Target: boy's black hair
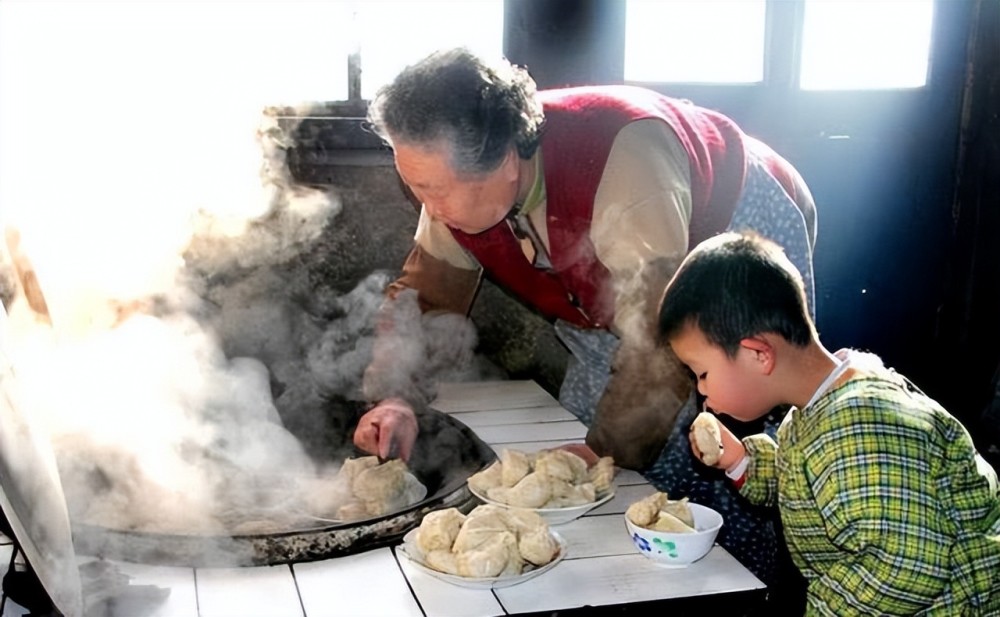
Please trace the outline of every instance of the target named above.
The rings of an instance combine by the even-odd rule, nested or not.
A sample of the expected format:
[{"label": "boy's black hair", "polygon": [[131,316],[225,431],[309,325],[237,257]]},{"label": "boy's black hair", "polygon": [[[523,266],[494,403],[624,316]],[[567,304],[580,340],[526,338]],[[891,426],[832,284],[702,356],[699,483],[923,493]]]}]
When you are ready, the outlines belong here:
[{"label": "boy's black hair", "polygon": [[710,342],[723,348],[730,357],[735,356],[742,339],[764,333],[774,333],[799,346],[807,345],[815,335],[815,327],[811,319],[800,274],[778,245],[755,234],[745,232],[720,234],[701,243],[688,255],[666,288],[659,309],[659,335],[662,342],[668,342],[688,325],[696,325]]}]

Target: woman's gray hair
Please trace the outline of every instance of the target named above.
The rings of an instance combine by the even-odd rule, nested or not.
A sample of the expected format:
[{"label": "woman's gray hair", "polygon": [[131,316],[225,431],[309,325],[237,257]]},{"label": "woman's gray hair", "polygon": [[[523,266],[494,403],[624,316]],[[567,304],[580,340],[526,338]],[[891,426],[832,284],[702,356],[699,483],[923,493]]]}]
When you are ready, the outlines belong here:
[{"label": "woman's gray hair", "polygon": [[504,60],[490,64],[464,47],[435,52],[417,63],[407,67],[390,83],[379,90],[369,106],[368,119],[372,129],[391,145],[397,143],[428,145],[444,140],[451,149],[452,165],[456,171],[475,174],[486,173],[497,169],[513,144],[521,159],[530,159],[536,151],[544,117],[541,103],[536,97],[536,84],[527,71]]}]

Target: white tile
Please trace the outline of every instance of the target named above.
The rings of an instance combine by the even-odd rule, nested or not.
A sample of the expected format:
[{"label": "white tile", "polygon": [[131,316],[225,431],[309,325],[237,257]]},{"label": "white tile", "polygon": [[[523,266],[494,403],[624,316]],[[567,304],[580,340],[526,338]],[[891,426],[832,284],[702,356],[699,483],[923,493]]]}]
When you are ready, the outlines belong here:
[{"label": "white tile", "polygon": [[586,606],[600,606],[758,589],[764,585],[723,549],[716,547],[705,558],[685,568],[677,569],[662,568],[639,554],[565,560],[543,575],[517,586],[494,590],[504,608],[510,613],[556,610]]},{"label": "white tile", "polygon": [[585,516],[567,524],[558,526],[557,531],[565,540],[568,546],[567,559],[577,559],[616,555],[626,555],[635,553],[636,551],[625,526],[623,514],[610,514],[601,516]]},{"label": "white tile", "polygon": [[462,412],[457,412],[450,414],[452,418],[472,428],[491,426],[515,424],[530,424],[560,421],[572,421],[577,420],[572,414],[561,406],[554,406]]},{"label": "white tile", "polygon": [[445,383],[439,385],[438,396],[429,406],[446,413],[483,410],[509,409],[558,405],[558,401],[549,394],[534,381],[518,380],[516,381],[500,381]]},{"label": "white tile", "polygon": [[416,569],[397,551],[400,564],[416,595],[427,617],[490,617],[504,614],[503,609],[490,589],[472,589],[455,585],[436,578]]},{"label": "white tile", "polygon": [[491,445],[516,443],[527,441],[578,441],[586,438],[587,430],[583,424],[574,419],[570,421],[542,423],[536,424],[522,424],[479,427],[472,430],[485,442]]},{"label": "white tile", "polygon": [[141,614],[145,617],[198,617],[198,603],[196,594],[194,570],[190,568],[143,565],[123,562],[114,562],[115,567],[130,578],[130,587],[152,586],[169,591],[167,596],[162,601],[135,603],[134,598],[144,598],[141,589],[137,595],[124,594],[122,600],[110,606],[106,617],[132,617],[137,614]]},{"label": "white tile", "polygon": [[619,469],[615,476],[615,484],[619,486],[650,484],[648,482],[640,473],[633,470],[625,469]]},{"label": "white tile", "polygon": [[227,568],[200,568],[195,571],[200,617],[303,617],[303,611],[289,565],[265,567]]},{"label": "white tile", "polygon": [[317,562],[295,564],[292,567],[307,617],[357,617],[390,615],[398,617],[423,617],[422,611],[414,598],[390,548],[382,548],[361,553]]}]

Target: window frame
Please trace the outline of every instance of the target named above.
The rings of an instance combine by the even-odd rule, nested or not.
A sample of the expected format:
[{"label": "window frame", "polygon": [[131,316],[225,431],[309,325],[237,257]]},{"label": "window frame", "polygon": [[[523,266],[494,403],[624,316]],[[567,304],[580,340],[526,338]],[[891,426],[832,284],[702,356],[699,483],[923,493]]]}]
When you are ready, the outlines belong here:
[{"label": "window frame", "polygon": [[[590,5],[590,12],[606,20],[610,12],[614,25],[607,29],[577,24],[568,28],[592,29],[587,43],[593,55],[615,59],[593,82],[634,84],[720,110],[738,121],[752,123],[762,137],[784,132],[787,118],[796,118],[801,133],[834,139],[873,131],[891,135],[911,128],[906,119],[934,104],[937,98],[955,90],[951,86],[964,68],[948,61],[962,54],[942,53],[941,46],[957,39],[946,32],[961,24],[962,3],[934,0],[933,26],[927,83],[918,88],[854,90],[803,90],[799,86],[805,6],[804,0],[766,0],[763,78],[761,82],[722,84],[628,81],[624,79],[624,36],[626,3],[615,0],[577,0],[582,5]],[[321,102],[304,114],[291,112],[281,120],[296,125],[301,151],[316,164],[366,158],[359,152],[387,150],[382,140],[363,127],[369,102],[361,96],[361,51],[348,56],[348,100]],[[530,40],[534,33],[522,23],[547,12],[541,4],[560,5],[560,0],[504,0],[504,53],[519,65],[554,66],[562,59],[554,57],[564,52],[567,65],[575,63],[572,54],[579,54],[579,49],[562,50],[550,45],[539,47]],[[511,50],[512,44],[527,43],[531,50]],[[542,48],[550,55],[545,58],[534,58]],[[871,113],[857,114],[859,108],[871,109]],[[374,156],[375,160],[384,162],[385,156]]]}]

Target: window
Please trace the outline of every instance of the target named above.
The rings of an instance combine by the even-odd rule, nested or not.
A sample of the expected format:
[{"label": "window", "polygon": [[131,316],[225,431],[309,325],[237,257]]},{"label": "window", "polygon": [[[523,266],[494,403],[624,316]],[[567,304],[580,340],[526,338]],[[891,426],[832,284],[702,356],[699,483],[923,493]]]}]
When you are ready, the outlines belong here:
[{"label": "window", "polygon": [[660,0],[628,0],[626,16],[625,61],[624,77],[628,81],[705,83],[749,83],[762,81],[764,72],[765,16],[766,0],[675,0],[667,2]]},{"label": "window", "polygon": [[627,0],[624,80],[651,83],[736,84],[767,82],[769,76],[807,90],[888,89],[921,87],[927,83],[934,0]]},{"label": "window", "polygon": [[805,0],[800,86],[804,89],[862,89],[919,87],[926,84],[931,40],[933,0],[842,0]]}]

